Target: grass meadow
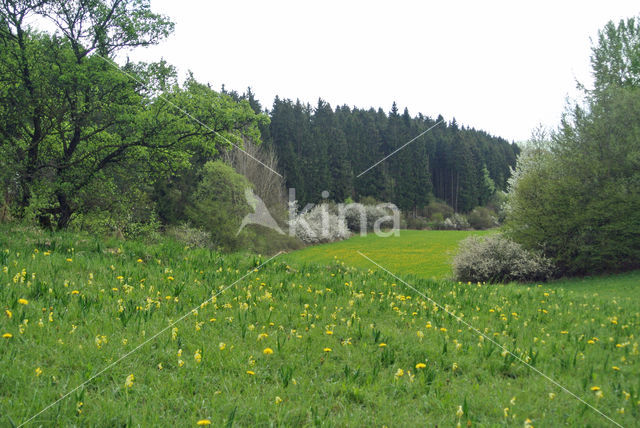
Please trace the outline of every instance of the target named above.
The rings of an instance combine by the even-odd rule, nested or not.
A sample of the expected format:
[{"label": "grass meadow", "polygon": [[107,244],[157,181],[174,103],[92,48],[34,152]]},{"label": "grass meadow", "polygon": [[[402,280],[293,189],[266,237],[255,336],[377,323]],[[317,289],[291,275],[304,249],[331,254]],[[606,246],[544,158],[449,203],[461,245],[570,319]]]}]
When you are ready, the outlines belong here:
[{"label": "grass meadow", "polygon": [[339,260],[350,266],[366,269],[371,268],[372,264],[357,252],[362,252],[374,260],[379,260],[388,270],[427,279],[441,279],[451,276],[450,262],[457,248],[459,241],[471,235],[480,235],[491,233],[490,231],[430,231],[400,230],[400,236],[383,237],[371,234],[364,236],[357,235],[347,240],[326,244],[308,247],[289,255],[290,259],[298,263],[333,264],[335,260]]},{"label": "grass meadow", "polygon": [[[402,233],[409,243],[389,238],[386,252],[378,241],[366,237],[279,256],[257,269],[267,258],[245,254],[223,255],[203,249],[192,249],[170,240],[148,243],[101,240],[84,235],[3,228],[0,237],[0,426],[55,426],[283,426],[583,426],[607,426],[613,423],[538,374],[486,338],[491,338],[623,426],[634,426],[640,417],[639,274],[528,285],[461,284],[429,277],[446,276],[442,252],[462,236],[454,232]],[[349,248],[356,248],[403,278],[408,268],[417,293],[356,255],[350,255]],[[480,330],[486,337],[470,329],[419,294],[424,294]],[[320,249],[334,248],[321,263],[308,263]],[[93,377],[85,386],[65,395]]]}]

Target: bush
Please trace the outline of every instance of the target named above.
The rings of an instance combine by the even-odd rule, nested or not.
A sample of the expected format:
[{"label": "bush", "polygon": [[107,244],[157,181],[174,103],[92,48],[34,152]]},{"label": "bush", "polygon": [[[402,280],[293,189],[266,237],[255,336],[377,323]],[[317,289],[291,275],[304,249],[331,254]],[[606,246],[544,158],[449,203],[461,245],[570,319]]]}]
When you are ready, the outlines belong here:
[{"label": "bush", "polygon": [[289,221],[289,228],[292,229],[296,237],[306,243],[320,243],[329,242],[346,239],[351,235],[345,221],[337,215],[331,212],[330,207],[326,204],[317,205],[307,212],[298,214],[296,201],[290,203],[290,207],[291,217]]},{"label": "bush", "polygon": [[488,208],[484,207],[475,207],[467,217],[469,223],[472,228],[479,230],[488,229],[494,227],[499,226],[497,217],[493,211]]},{"label": "bush", "polygon": [[424,209],[424,213],[427,218],[432,221],[443,221],[445,219],[454,215],[454,211],[452,207],[443,202],[437,201],[431,201]]},{"label": "bush", "polygon": [[456,213],[441,222],[439,221],[435,221],[431,223],[431,227],[436,230],[465,230],[470,228],[469,223],[463,214]]},{"label": "bush", "polygon": [[245,189],[252,187],[247,179],[238,173],[231,167],[221,161],[205,163],[202,178],[191,198],[191,203],[185,208],[190,223],[209,232],[214,246],[226,250],[236,250],[244,246],[245,235],[236,235],[243,217],[251,211],[245,196]]},{"label": "bush", "polygon": [[429,224],[426,219],[425,219],[421,217],[410,217],[406,219],[406,227],[407,229],[416,230],[423,230],[428,228]]},{"label": "bush", "polygon": [[[389,213],[382,207],[375,205],[365,205],[361,203],[352,203],[344,206],[343,212],[341,213],[344,217],[348,229],[356,233],[373,231],[376,222],[380,219],[389,215]],[[383,222],[380,225],[381,229],[386,227],[390,228],[394,227],[393,220],[390,219],[388,222]],[[363,218],[366,222],[366,224],[362,224]]]},{"label": "bush", "polygon": [[166,235],[171,237],[177,241],[182,243],[190,247],[199,248],[205,248],[210,247],[212,242],[210,233],[202,229],[192,227],[185,223],[181,224],[182,225],[168,227],[165,232]]},{"label": "bush", "polygon": [[459,250],[453,260],[452,266],[455,280],[466,282],[483,282],[504,283],[514,281],[523,282],[544,281],[551,278],[555,270],[553,263],[548,259],[536,253],[526,250],[519,244],[514,242],[499,234],[483,237],[470,236],[460,243]]}]

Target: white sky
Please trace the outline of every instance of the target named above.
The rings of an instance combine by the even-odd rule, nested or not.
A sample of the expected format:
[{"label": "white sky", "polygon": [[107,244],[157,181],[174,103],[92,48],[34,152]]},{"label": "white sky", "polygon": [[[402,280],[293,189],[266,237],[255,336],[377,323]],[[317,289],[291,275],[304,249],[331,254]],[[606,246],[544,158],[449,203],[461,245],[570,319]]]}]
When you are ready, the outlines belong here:
[{"label": "white sky", "polygon": [[377,2],[373,1],[264,1],[151,0],[153,10],[170,16],[177,25],[174,34],[160,45],[129,53],[131,60],[155,61],[164,58],[184,75],[190,69],[199,81],[208,82],[218,90],[222,84],[241,93],[250,85],[264,106],[270,108],[276,94],[283,98],[300,99],[314,106],[320,96],[334,106],[345,104],[362,108],[381,107],[388,112],[394,100],[402,110],[406,105],[413,116],[419,112],[435,118],[440,113],[449,121],[455,116],[458,123],[478,128],[514,141],[526,140],[537,123],[555,127],[565,106],[567,97],[576,97],[575,79],[590,85],[590,40],[606,22],[640,15],[640,4],[636,1],[538,1],[534,2],[500,1]]}]

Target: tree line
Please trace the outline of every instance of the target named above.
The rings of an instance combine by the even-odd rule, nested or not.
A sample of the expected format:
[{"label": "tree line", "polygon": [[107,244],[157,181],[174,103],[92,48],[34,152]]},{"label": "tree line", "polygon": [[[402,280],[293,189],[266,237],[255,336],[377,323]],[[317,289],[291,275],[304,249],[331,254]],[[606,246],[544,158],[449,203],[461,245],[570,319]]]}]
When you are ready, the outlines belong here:
[{"label": "tree line", "polygon": [[[278,187],[294,187],[300,204],[320,201],[326,189],[333,201],[358,200],[368,197],[392,202],[415,215],[435,197],[443,200],[462,213],[487,202],[494,190],[504,189],[519,150],[516,145],[481,131],[458,126],[455,120],[439,125],[367,173],[359,174],[441,120],[399,111],[394,103],[390,112],[341,106],[334,109],[321,99],[315,107],[277,97],[269,110],[263,109],[250,89],[242,95],[225,89],[218,91],[190,76],[180,83],[175,68],[165,62],[116,64],[115,56],[128,49],[156,44],[170,35],[174,25],[168,17],[152,12],[148,0],[67,1],[63,0],[6,0],[0,4],[0,220],[15,218],[36,222],[45,227],[65,228],[75,223],[100,230],[129,229],[151,225],[191,222],[199,205],[209,206],[197,196],[217,197],[223,193],[206,188],[207,183],[238,188],[243,181],[221,166],[204,168],[208,162],[224,160],[247,178],[254,189],[269,188],[271,201],[282,202]],[[287,182],[267,181],[263,173],[247,168],[237,153],[230,155],[233,146],[250,146],[257,156],[282,172]],[[53,32],[38,31],[30,23],[46,20]],[[231,193],[228,202],[235,204],[245,196]]]},{"label": "tree line", "polygon": [[[441,115],[434,119],[423,115],[411,116],[406,108],[401,114],[395,102],[388,113],[380,109],[361,109],[344,105],[333,108],[321,98],[315,106],[276,97],[269,114],[271,124],[263,129],[264,142],[275,150],[288,187],[296,188],[296,198],[303,203],[320,201],[323,190],[329,191],[331,199],[339,201],[369,197],[394,203],[404,210],[416,214],[434,198],[442,199],[457,211],[467,212],[477,206],[485,205],[495,190],[504,190],[519,151],[518,145],[478,130],[459,126],[455,119],[446,123]],[[400,150],[399,148],[430,128],[434,128]],[[259,107],[249,90],[248,96],[254,107]],[[397,152],[373,168],[368,169],[397,150]]]}]

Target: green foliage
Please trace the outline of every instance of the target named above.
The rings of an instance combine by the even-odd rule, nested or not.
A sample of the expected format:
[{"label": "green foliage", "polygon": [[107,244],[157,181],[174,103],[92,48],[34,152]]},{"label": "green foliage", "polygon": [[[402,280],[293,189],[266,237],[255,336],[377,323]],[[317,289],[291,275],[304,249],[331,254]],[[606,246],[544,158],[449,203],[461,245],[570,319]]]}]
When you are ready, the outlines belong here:
[{"label": "green foliage", "polygon": [[413,118],[406,108],[401,114],[395,102],[388,114],[381,110],[365,110],[340,105],[334,109],[321,99],[316,108],[276,97],[271,112],[271,122],[267,141],[275,150],[288,187],[296,189],[296,197],[303,207],[306,203],[321,201],[321,191],[328,190],[332,200],[342,201],[349,197],[362,202],[363,197],[371,197],[396,204],[401,209],[415,216],[427,205],[433,196],[444,200],[457,211],[470,211],[474,206],[486,204],[495,189],[505,189],[510,167],[514,166],[518,147],[481,131],[459,128],[454,119],[450,124],[442,123],[364,174],[358,175],[443,119],[440,115],[436,120],[419,114]]},{"label": "green foliage", "polygon": [[[73,219],[107,211],[109,217],[120,217],[127,202],[118,197],[123,191],[146,192],[162,177],[191,168],[193,160],[201,160],[201,165],[231,143],[240,144],[245,137],[259,142],[259,126],[268,124],[266,116],[255,113],[248,101],[237,101],[189,78],[182,87],[177,84],[175,70],[162,61],[154,64],[127,64],[122,71],[112,59],[121,49],[157,43],[172,31],[173,25],[167,18],[151,12],[148,0],[127,0],[110,3],[103,1],[79,2],[5,2],[0,5],[0,44],[0,100],[2,116],[0,130],[1,183],[9,192],[4,198],[18,217],[31,217],[45,226],[68,227]],[[35,32],[25,25],[25,18],[37,17],[51,22],[58,31],[55,35]],[[96,201],[101,193],[103,201]]]},{"label": "green foliage", "polygon": [[237,173],[229,166],[221,161],[205,163],[202,173],[202,178],[191,198],[190,204],[186,210],[188,219],[192,224],[205,230],[210,233],[214,246],[227,250],[235,250],[241,247],[243,236],[235,237],[243,217],[251,211],[245,197],[245,189],[252,187],[245,177]]},{"label": "green foliage", "polygon": [[[604,78],[596,80],[596,88],[588,94],[586,107],[575,106],[565,117],[561,127],[550,141],[537,141],[521,155],[514,175],[511,179],[507,213],[507,223],[509,235],[529,249],[541,250],[555,261],[564,274],[582,274],[630,269],[640,266],[640,89],[631,78],[615,82]],[[626,62],[635,63],[639,58],[640,41],[623,33],[629,29],[624,26],[617,29],[610,23],[600,35],[599,44],[594,49],[594,71],[598,76],[607,59],[621,67],[618,56],[623,55]],[[632,46],[619,47],[622,39],[636,43]],[[633,68],[624,68],[624,75],[636,73]]]},{"label": "green foliage", "polygon": [[476,207],[467,215],[467,219],[471,227],[477,230],[488,229],[499,225],[497,217],[495,212],[490,209],[486,207]]}]

